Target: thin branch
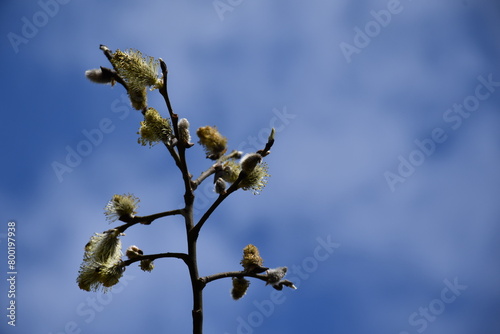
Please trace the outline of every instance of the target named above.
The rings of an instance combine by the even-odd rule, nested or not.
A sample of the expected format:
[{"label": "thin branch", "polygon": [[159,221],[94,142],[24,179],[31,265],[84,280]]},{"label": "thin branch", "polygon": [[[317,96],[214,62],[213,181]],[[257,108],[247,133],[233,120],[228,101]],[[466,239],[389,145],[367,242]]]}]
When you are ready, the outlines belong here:
[{"label": "thin branch", "polygon": [[186,264],[189,262],[189,258],[187,254],[183,253],[168,252],[166,253],[162,253],[146,255],[142,255],[136,258],[131,259],[123,261],[122,264],[123,267],[128,266],[133,263],[144,260],[154,260],[160,258],[175,258],[182,259]]},{"label": "thin branch", "polygon": [[[163,83],[159,89],[160,94],[162,95],[165,101],[170,116],[175,137],[178,141],[179,136],[178,123],[178,115],[174,113],[173,108],[171,104],[168,92],[168,69],[166,64],[160,57],[159,59],[160,65],[163,77]],[[195,199],[192,193],[191,182],[191,176],[188,170],[186,161],[185,156],[185,149],[187,148],[181,145],[177,145],[178,154],[173,154],[171,150],[168,145],[166,145],[170,152],[174,158],[176,164],[182,173],[186,191],[185,195],[191,200]]]},{"label": "thin branch", "polygon": [[[112,80],[113,80],[119,83],[128,91],[128,86],[121,76],[114,70],[106,67],[100,66],[101,70],[103,73],[103,74],[107,75],[112,78]],[[114,84],[114,82],[112,81],[111,82],[112,87]]]},{"label": "thin branch", "polygon": [[162,71],[163,77],[163,84],[160,88],[159,91],[162,96],[163,96],[168,109],[174,130],[175,137],[179,139],[178,128],[178,115],[174,113],[169,97],[167,87],[167,80],[168,70],[165,62],[160,58],[159,57],[160,66]]},{"label": "thin branch", "polygon": [[235,271],[231,272],[224,272],[216,274],[203,277],[200,277],[200,281],[204,285],[216,280],[229,277],[250,277],[259,279],[263,281],[267,282],[268,278],[267,274],[263,274],[249,273],[245,271]]},{"label": "thin branch", "polygon": [[217,168],[220,164],[218,163],[216,163],[203,172],[201,174],[197,179],[191,182],[191,186],[193,189],[194,190],[207,178],[212,175],[216,172]]},{"label": "thin branch", "polygon": [[[178,154],[175,150],[173,146],[168,143],[164,142],[163,142],[165,146],[173,158],[176,165],[181,171],[183,170],[182,165],[180,158]],[[175,138],[174,140],[176,140]]]},{"label": "thin branch", "polygon": [[270,138],[266,144],[265,148],[262,150],[257,151],[256,153],[260,154],[263,157],[268,156],[266,155],[270,154],[270,150],[272,146],[274,143],[274,138]]},{"label": "thin branch", "polygon": [[207,178],[215,173],[222,172],[223,172],[222,162],[226,161],[230,159],[236,159],[241,158],[241,152],[234,150],[230,153],[222,157],[215,163],[206,170],[203,172],[201,174],[197,179],[191,182],[191,184],[194,191],[206,178]]},{"label": "thin branch", "polygon": [[180,163],[180,169],[182,173],[185,188],[185,192],[184,197],[186,202],[186,206],[190,206],[193,204],[194,200],[194,195],[192,187],[192,183],[191,179],[192,175],[189,173],[187,165],[186,158],[185,154],[186,148],[178,145],[177,147],[179,155]]},{"label": "thin branch", "polygon": [[[189,233],[193,228],[194,223],[193,218],[194,190],[191,175],[188,170],[185,153],[189,145],[176,144],[177,152],[172,147],[167,145],[168,148],[182,174],[185,189],[184,198],[185,203],[184,214],[187,238],[188,252],[186,263],[189,270],[193,294],[193,308],[192,312],[193,322],[193,333],[198,334],[202,333],[203,314],[202,289],[198,280],[199,276],[197,262],[197,251],[196,240],[191,237]],[[171,120],[176,140],[179,140],[178,115],[173,110],[168,93],[167,84],[168,69],[164,61],[160,57],[159,61],[163,76],[163,85],[159,88],[159,92],[163,97],[167,106]]]},{"label": "thin branch", "polygon": [[[213,212],[222,202],[225,198],[238,189],[241,182],[247,175],[244,171],[241,171],[236,181],[228,188],[226,192],[220,194],[219,196],[212,205],[205,213],[199,221],[190,232],[195,240],[196,240],[202,227]],[[263,157],[270,154],[270,150],[274,143],[274,128],[269,137],[264,149],[256,152]]]},{"label": "thin branch", "polygon": [[147,225],[151,224],[156,219],[168,216],[175,215],[184,215],[184,209],[177,209],[145,216],[132,216],[134,217],[126,216],[120,217],[119,220],[127,223],[114,228],[114,229],[118,230],[121,234],[127,229],[132,226],[141,223]]},{"label": "thin branch", "polygon": [[272,128],[271,132],[268,138],[268,142],[266,144],[264,149],[262,150],[257,151],[256,153],[260,154],[263,157],[268,156],[266,155],[270,154],[270,150],[273,145],[275,140],[274,139],[275,130],[276,129]]},{"label": "thin branch", "polygon": [[198,236],[201,229],[210,216],[215,210],[230,194],[238,189],[241,182],[246,176],[246,173],[243,171],[241,171],[237,179],[225,192],[220,194],[219,196],[211,206],[200,219],[190,232],[193,238],[196,240]]},{"label": "thin branch", "polygon": [[111,61],[113,57],[111,53],[111,50],[105,45],[101,44],[99,47],[103,52],[104,54],[110,62],[111,63],[113,62]]}]

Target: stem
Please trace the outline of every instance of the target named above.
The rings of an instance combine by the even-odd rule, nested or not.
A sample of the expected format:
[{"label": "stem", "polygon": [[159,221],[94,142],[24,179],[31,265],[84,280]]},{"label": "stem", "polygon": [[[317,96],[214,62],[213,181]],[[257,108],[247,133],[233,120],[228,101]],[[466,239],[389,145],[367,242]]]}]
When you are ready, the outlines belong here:
[{"label": "stem", "polygon": [[205,171],[201,173],[201,174],[196,180],[192,181],[192,183],[191,185],[193,189],[194,190],[208,177],[216,172],[216,166],[218,165],[217,163],[213,165]]},{"label": "stem", "polygon": [[[209,209],[208,209],[196,225],[191,231],[194,239],[196,240],[202,227],[213,212],[222,202],[225,198],[238,189],[241,182],[247,175],[244,171],[241,171],[237,179],[229,188],[226,192],[219,195],[219,196]],[[274,138],[270,135],[264,149],[256,152],[263,157],[267,156],[270,152],[270,150],[274,143]]]},{"label": "stem", "polygon": [[[233,192],[239,189],[239,184],[248,175],[243,171],[241,171],[236,181],[231,185],[227,191],[219,195],[219,196],[212,205],[205,213],[196,225],[193,225],[192,215],[193,211],[192,205],[185,208],[187,213],[186,218],[186,225],[188,236],[188,247],[190,260],[190,271],[193,293],[193,309],[192,313],[193,321],[193,334],[202,334],[203,313],[202,294],[202,290],[208,282],[225,277],[240,277],[245,276],[254,277],[265,281],[267,276],[256,274],[252,274],[244,272],[230,272],[199,278],[197,266],[196,247],[196,243],[201,229],[210,216],[221,203]],[[261,156],[265,156],[270,153],[270,149],[274,143],[274,139],[270,137],[264,149],[257,151]],[[209,168],[197,181],[196,186],[213,173]],[[193,186],[186,185],[186,189],[193,191]],[[215,172],[215,168],[213,165],[213,172]],[[178,147],[180,151],[183,149]]]},{"label": "stem", "polygon": [[[177,154],[173,148],[166,144],[165,144],[175,161],[182,174],[186,190],[185,194],[186,206],[188,205],[188,201],[194,201],[194,197],[193,190],[191,187],[191,176],[188,170],[186,161],[185,156],[185,149],[187,148],[181,145],[177,145]],[[162,72],[163,78],[163,83],[159,90],[160,93],[164,98],[171,119],[175,137],[178,141],[179,138],[178,121],[178,116],[173,110],[170,100],[167,87],[168,85],[168,70],[165,62],[160,58],[159,61]]]},{"label": "stem", "polygon": [[167,148],[175,162],[176,166],[182,171],[183,167],[179,156],[173,147],[168,143],[166,143],[164,142],[165,147]]},{"label": "stem", "polygon": [[262,274],[250,273],[243,271],[235,271],[231,272],[225,272],[212,275],[203,277],[200,278],[200,282],[204,285],[216,280],[229,277],[250,277],[259,279],[267,282],[267,275]]},{"label": "stem", "polygon": [[187,266],[189,267],[193,296],[193,308],[192,312],[193,326],[193,334],[202,334],[203,316],[203,293],[202,295],[203,286],[204,285],[200,284],[198,271],[197,260],[197,248],[196,241],[188,237],[189,243],[188,250],[188,254],[190,261],[190,265]]},{"label": "stem", "polygon": [[188,258],[187,254],[183,253],[177,253],[167,252],[169,253],[164,253],[145,255],[132,259],[127,260],[122,262],[122,266],[128,266],[133,263],[143,260],[154,260],[160,258],[177,258],[181,259],[185,262],[187,262]]},{"label": "stem", "polygon": [[[202,290],[204,285],[200,283],[197,262],[197,238],[193,238],[190,232],[194,226],[193,208],[195,195],[194,192],[195,186],[191,179],[191,175],[188,170],[185,154],[187,146],[176,144],[177,152],[173,147],[166,145],[175,161],[182,174],[185,190],[184,198],[185,204],[183,211],[185,222],[188,250],[186,263],[189,271],[192,286],[193,300],[193,308],[192,312],[193,326],[193,334],[202,334],[203,316],[203,307]],[[171,119],[175,137],[178,141],[179,138],[178,121],[178,115],[174,113],[169,97],[167,87],[167,80],[168,70],[164,61],[160,58],[159,61],[163,76],[163,84],[159,90],[165,101]]]},{"label": "stem", "polygon": [[188,257],[189,261],[187,263],[190,275],[193,297],[193,307],[192,311],[193,327],[193,334],[202,334],[203,316],[203,298],[202,291],[204,285],[200,284],[197,261],[197,242],[196,238],[193,238],[190,232],[193,228],[194,224],[193,211],[194,195],[192,192],[191,188],[186,186],[185,203],[186,201],[185,213],[186,231],[188,247]]},{"label": "stem", "polygon": [[219,196],[212,205],[205,213],[199,221],[193,228],[190,233],[195,240],[198,238],[200,230],[204,224],[215,210],[224,200],[227,197],[233,192],[237,190],[241,181],[246,177],[246,173],[242,171],[239,175],[236,181],[230,186],[226,192],[219,195]]},{"label": "stem", "polygon": [[178,115],[173,112],[173,110],[169,97],[167,87],[167,80],[168,70],[166,65],[164,61],[160,58],[159,61],[163,76],[163,84],[160,88],[159,91],[162,96],[163,96],[165,101],[171,118],[175,136],[177,138],[179,138],[178,129]]},{"label": "stem", "polygon": [[132,226],[141,223],[147,225],[151,224],[155,220],[159,218],[174,215],[183,214],[183,209],[172,210],[168,211],[145,216],[124,217],[120,217],[120,220],[127,223],[114,228],[122,233],[127,229]]}]

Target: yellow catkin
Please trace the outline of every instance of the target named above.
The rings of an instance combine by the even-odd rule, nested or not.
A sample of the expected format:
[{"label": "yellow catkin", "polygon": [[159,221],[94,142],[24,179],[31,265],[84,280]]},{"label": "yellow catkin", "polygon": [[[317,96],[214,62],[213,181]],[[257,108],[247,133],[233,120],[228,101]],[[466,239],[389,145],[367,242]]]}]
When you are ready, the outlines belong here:
[{"label": "yellow catkin", "polygon": [[243,258],[240,263],[247,272],[251,272],[257,268],[261,267],[263,263],[263,259],[261,258],[258,250],[256,246],[249,244],[243,250]]},{"label": "yellow catkin", "polygon": [[227,150],[227,138],[220,134],[216,127],[208,126],[198,128],[196,133],[199,138],[199,142],[205,149],[208,158],[215,160],[219,159]]}]

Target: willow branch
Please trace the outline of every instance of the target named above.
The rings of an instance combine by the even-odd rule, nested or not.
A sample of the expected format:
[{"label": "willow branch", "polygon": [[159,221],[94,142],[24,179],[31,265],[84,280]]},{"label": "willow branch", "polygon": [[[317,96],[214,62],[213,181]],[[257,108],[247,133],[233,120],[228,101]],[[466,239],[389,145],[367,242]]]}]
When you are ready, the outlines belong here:
[{"label": "willow branch", "polygon": [[[160,65],[163,77],[163,83],[159,89],[160,94],[162,95],[165,101],[171,120],[175,138],[178,140],[179,138],[178,119],[178,115],[174,113],[173,108],[171,104],[168,92],[168,69],[166,64],[160,57],[159,59]],[[185,195],[189,198],[193,198],[193,195],[191,185],[191,176],[188,170],[186,161],[185,156],[185,151],[186,147],[178,144],[177,147],[178,155],[176,156],[171,150],[168,145],[166,145],[170,152],[174,158],[176,164],[182,173],[186,191]]]},{"label": "willow branch", "polygon": [[118,219],[121,221],[126,222],[126,224],[121,225],[113,229],[118,230],[121,234],[130,227],[139,223],[146,225],[151,224],[156,219],[168,216],[175,215],[184,215],[184,209],[176,209],[168,211],[145,216],[123,216]]},{"label": "willow branch", "polygon": [[160,57],[159,61],[163,77],[163,83],[159,89],[160,93],[163,97],[167,106],[171,120],[175,136],[177,152],[176,153],[172,146],[167,146],[182,174],[185,189],[184,198],[185,204],[184,215],[188,247],[188,254],[185,261],[189,270],[193,293],[193,308],[192,312],[193,322],[193,333],[198,334],[202,333],[203,312],[202,309],[202,296],[201,289],[198,282],[199,274],[198,276],[197,255],[196,238],[193,239],[189,233],[193,228],[194,223],[193,218],[194,191],[191,179],[191,175],[188,170],[185,154],[186,149],[191,146],[184,143],[179,143],[178,115],[173,110],[170,100],[167,87],[168,83],[168,70],[164,61]]},{"label": "willow branch", "polygon": [[[244,171],[241,171],[236,181],[230,186],[226,192],[220,194],[219,196],[212,205],[205,213],[199,221],[193,228],[190,232],[191,236],[196,240],[202,227],[213,212],[224,200],[228,196],[233,192],[239,189],[239,185],[241,182],[247,175]],[[270,154],[270,150],[274,143],[274,127],[271,133],[265,146],[263,150],[258,150],[256,153],[264,157]]]},{"label": "willow branch", "polygon": [[178,149],[180,161],[180,165],[184,183],[185,188],[185,192],[184,196],[186,203],[187,206],[192,205],[194,200],[194,196],[191,179],[192,175],[189,173],[186,160],[185,153],[185,147],[182,147],[178,146]]},{"label": "willow branch", "polygon": [[219,273],[212,275],[206,276],[199,279],[202,284],[205,285],[213,281],[224,278],[233,277],[250,277],[259,279],[263,281],[267,282],[268,278],[267,274],[263,274],[249,273],[245,271],[235,271],[231,272],[225,272]]},{"label": "willow branch", "polygon": [[166,65],[164,61],[160,58],[159,61],[163,76],[163,84],[160,88],[159,91],[161,95],[162,95],[164,99],[172,121],[172,125],[174,129],[174,133],[176,138],[179,138],[178,131],[178,115],[174,113],[169,97],[167,87],[167,80],[168,70]]},{"label": "willow branch", "polygon": [[200,219],[190,232],[191,236],[196,240],[202,227],[211,215],[215,210],[224,200],[226,198],[233,192],[239,189],[239,185],[246,176],[245,172],[241,171],[236,181],[228,188],[226,192],[220,194],[219,196],[211,206]]},{"label": "willow branch", "polygon": [[207,178],[215,173],[216,171],[217,166],[219,166],[219,163],[216,163],[203,172],[201,174],[197,179],[191,182],[191,185],[194,191],[206,178]]},{"label": "willow branch", "polygon": [[136,262],[144,260],[154,260],[160,258],[176,258],[181,259],[186,263],[190,262],[189,261],[188,255],[184,253],[166,252],[168,253],[162,253],[146,255],[142,255],[135,258],[123,261],[121,265],[124,267]]},{"label": "willow branch", "polygon": [[111,64],[112,62],[112,57],[111,50],[105,45],[101,44],[99,47],[103,52],[106,57],[110,62]]},{"label": "willow branch", "polygon": [[274,138],[275,130],[276,129],[272,128],[271,132],[268,138],[268,142],[266,144],[264,149],[262,150],[257,151],[256,153],[260,154],[263,157],[268,156],[266,155],[270,154],[270,150],[274,143],[275,139]]},{"label": "willow branch", "polygon": [[[181,160],[178,153],[175,150],[173,146],[168,143],[164,142],[164,144],[167,149],[173,158],[176,165],[182,173],[182,171],[183,169]],[[174,140],[176,140],[175,138]]]}]

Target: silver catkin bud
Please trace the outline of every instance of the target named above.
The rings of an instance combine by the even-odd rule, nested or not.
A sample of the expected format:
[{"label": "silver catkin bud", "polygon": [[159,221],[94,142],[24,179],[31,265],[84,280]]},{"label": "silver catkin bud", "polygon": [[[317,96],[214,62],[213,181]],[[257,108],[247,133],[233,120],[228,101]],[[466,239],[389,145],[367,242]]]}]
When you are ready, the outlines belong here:
[{"label": "silver catkin bud", "polygon": [[113,76],[111,71],[106,69],[104,71],[101,67],[97,69],[92,69],[85,71],[85,76],[91,81],[95,83],[102,84],[109,84],[107,83],[113,84],[114,82]]},{"label": "silver catkin bud", "polygon": [[225,193],[226,187],[226,182],[220,177],[216,180],[215,185],[215,189],[216,193],[221,194]]},{"label": "silver catkin bud", "polygon": [[189,121],[185,118],[183,118],[178,121],[179,139],[179,143],[180,143],[185,146],[190,146],[191,136],[190,137],[189,125],[190,127]]},{"label": "silver catkin bud", "polygon": [[262,157],[260,154],[256,153],[251,153],[246,155],[241,159],[241,163],[240,161],[242,171],[243,171],[248,174],[252,173],[252,172],[258,164],[262,161]]}]

